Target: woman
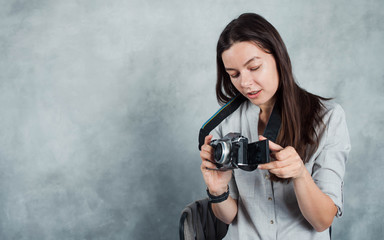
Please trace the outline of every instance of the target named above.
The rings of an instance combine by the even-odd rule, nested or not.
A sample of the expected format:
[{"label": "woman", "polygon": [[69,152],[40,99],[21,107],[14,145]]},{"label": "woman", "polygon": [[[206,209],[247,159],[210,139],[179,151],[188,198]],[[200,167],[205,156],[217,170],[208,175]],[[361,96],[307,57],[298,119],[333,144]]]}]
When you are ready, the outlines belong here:
[{"label": "woman", "polygon": [[[349,137],[343,110],[339,105],[330,100],[312,94],[299,87],[293,77],[291,63],[285,46],[279,34],[273,26],[260,15],[247,13],[242,15],[228,24],[220,36],[217,47],[217,63],[218,75],[216,89],[217,98],[220,103],[226,103],[239,94],[243,95],[247,100],[208,135],[201,149],[200,156],[202,160],[201,169],[210,199],[216,199],[212,205],[213,212],[219,219],[230,225],[227,237],[233,239],[330,239],[329,229],[335,216],[339,218],[342,214],[343,195],[342,190],[345,165],[350,149]],[[212,138],[218,139],[230,132],[239,132],[251,142],[265,139],[263,135],[274,105],[278,105],[281,118],[281,126],[276,142],[268,142],[273,161],[259,165],[255,171],[248,172],[238,169],[231,171],[216,171],[213,163],[213,148],[209,145]]]}]

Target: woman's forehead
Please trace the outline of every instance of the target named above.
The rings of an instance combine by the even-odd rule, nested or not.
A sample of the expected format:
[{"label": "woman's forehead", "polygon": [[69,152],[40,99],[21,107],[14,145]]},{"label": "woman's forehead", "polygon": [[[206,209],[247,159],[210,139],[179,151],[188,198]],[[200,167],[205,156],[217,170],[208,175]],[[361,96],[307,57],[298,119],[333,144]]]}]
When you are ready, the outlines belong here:
[{"label": "woman's forehead", "polygon": [[238,42],[233,44],[230,48],[223,52],[222,57],[223,61],[225,65],[246,65],[252,62],[257,61],[261,61],[269,57],[271,57],[271,55],[267,53],[261,48],[256,44],[252,42]]}]

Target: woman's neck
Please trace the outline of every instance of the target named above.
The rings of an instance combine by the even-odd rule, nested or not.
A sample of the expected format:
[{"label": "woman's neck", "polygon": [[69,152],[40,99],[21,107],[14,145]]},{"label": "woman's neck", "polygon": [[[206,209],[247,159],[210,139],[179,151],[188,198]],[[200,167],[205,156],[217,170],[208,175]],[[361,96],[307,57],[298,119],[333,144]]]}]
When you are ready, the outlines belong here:
[{"label": "woman's neck", "polygon": [[259,106],[260,108],[259,118],[258,127],[258,134],[261,135],[263,134],[268,121],[273,109],[275,101],[275,99],[271,99],[270,101],[264,104]]},{"label": "woman's neck", "polygon": [[271,115],[276,99],[275,101],[275,97],[274,97],[267,102],[261,105],[259,105],[260,111],[260,112],[259,116],[264,120],[268,121],[270,115]]}]

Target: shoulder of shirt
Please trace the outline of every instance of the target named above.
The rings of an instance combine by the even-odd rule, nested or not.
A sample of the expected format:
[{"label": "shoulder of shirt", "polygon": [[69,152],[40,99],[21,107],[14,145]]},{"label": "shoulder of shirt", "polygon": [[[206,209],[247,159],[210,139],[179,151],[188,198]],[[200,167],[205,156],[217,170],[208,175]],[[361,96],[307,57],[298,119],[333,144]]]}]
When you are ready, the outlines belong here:
[{"label": "shoulder of shirt", "polygon": [[340,104],[339,104],[333,100],[321,100],[322,105],[324,106],[322,115],[324,120],[331,118],[331,116],[335,117],[338,116],[344,118],[345,114],[344,110],[343,109]]},{"label": "shoulder of shirt", "polygon": [[249,113],[249,111],[256,111],[256,115],[258,115],[259,108],[258,106],[253,104],[249,101],[248,100],[244,102],[233,112],[233,113],[228,116],[217,126],[216,126],[214,130],[221,132],[223,127],[226,126],[226,127],[231,126],[233,126],[232,127],[237,125],[240,124],[240,120],[243,118],[247,118],[247,113]]},{"label": "shoulder of shirt", "polygon": [[259,111],[259,107],[256,105],[251,103],[250,101],[246,100],[231,114],[221,123],[223,123],[227,122],[227,123],[233,120],[237,120],[238,119],[246,114],[246,112],[251,111]]}]

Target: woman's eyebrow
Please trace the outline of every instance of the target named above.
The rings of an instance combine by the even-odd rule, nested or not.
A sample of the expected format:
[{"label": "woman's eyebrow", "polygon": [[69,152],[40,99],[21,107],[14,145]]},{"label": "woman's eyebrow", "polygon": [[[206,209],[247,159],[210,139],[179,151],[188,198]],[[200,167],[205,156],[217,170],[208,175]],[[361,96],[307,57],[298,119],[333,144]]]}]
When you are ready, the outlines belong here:
[{"label": "woman's eyebrow", "polygon": [[[261,57],[255,56],[245,62],[243,65],[244,66],[248,65],[249,63],[257,59],[261,59],[259,58]],[[237,69],[231,68],[225,68],[226,71],[232,71],[230,70],[234,71]]]},{"label": "woman's eyebrow", "polygon": [[243,66],[245,66],[249,64],[251,62],[257,59],[261,59],[259,58],[261,57],[255,56],[254,57],[250,59],[245,63],[244,64]]}]

